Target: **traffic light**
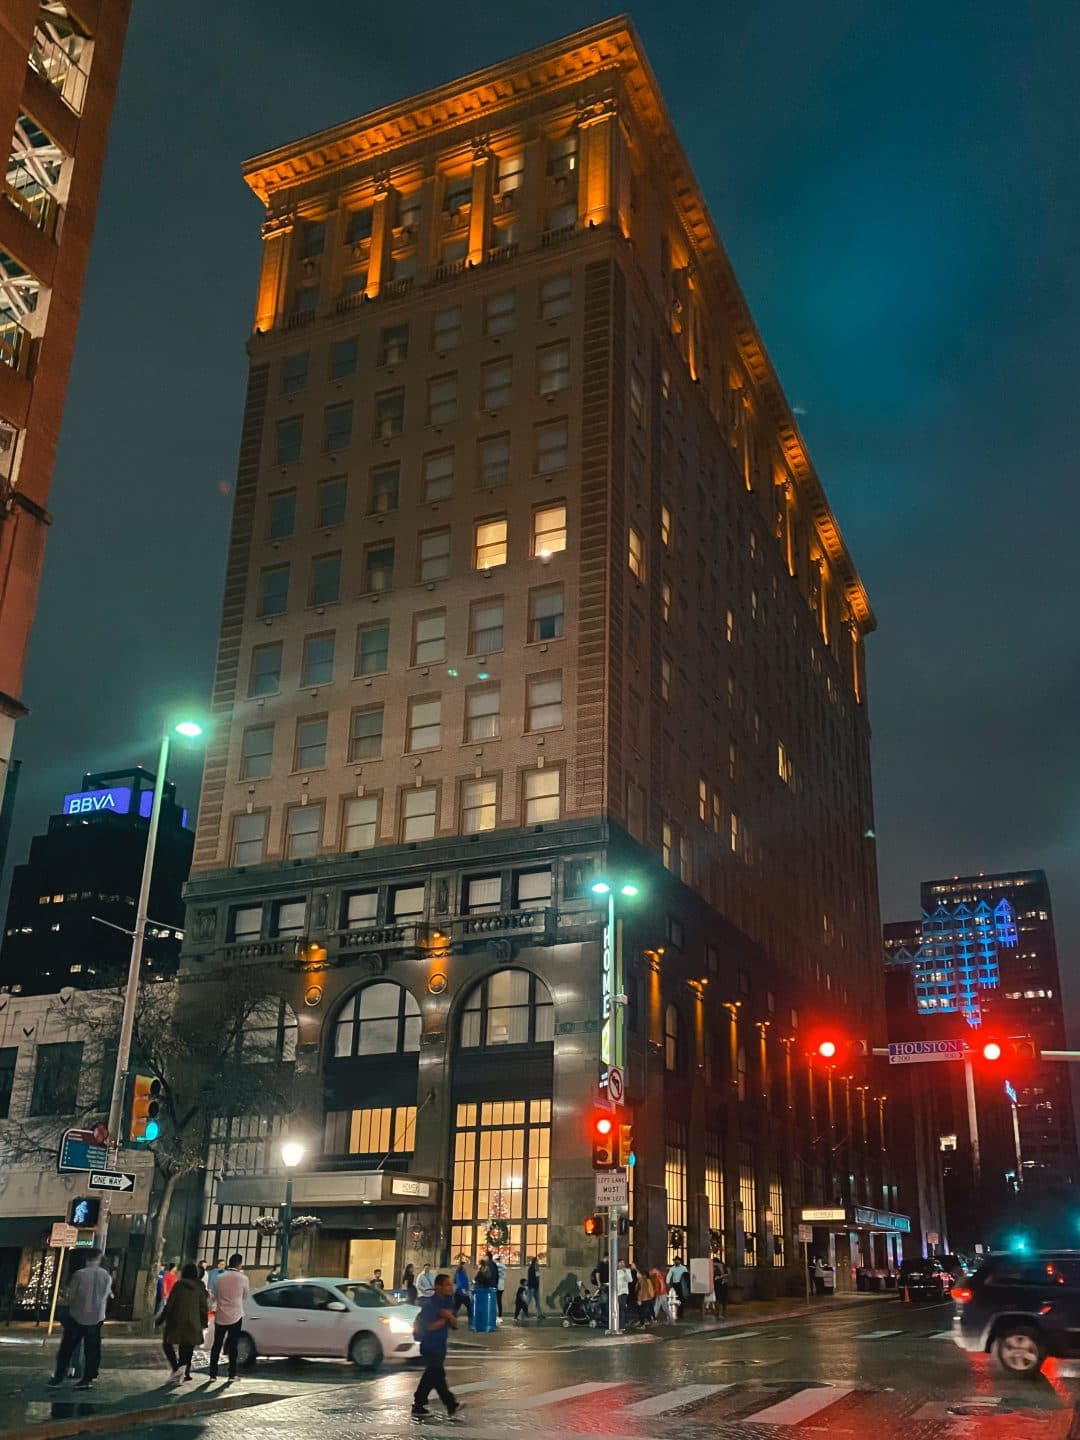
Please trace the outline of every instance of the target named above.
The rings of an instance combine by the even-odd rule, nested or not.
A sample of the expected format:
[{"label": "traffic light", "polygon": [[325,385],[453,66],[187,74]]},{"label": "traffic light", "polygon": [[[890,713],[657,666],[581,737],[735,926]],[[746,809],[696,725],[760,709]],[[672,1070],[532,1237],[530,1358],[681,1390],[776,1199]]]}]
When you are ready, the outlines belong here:
[{"label": "traffic light", "polygon": [[141,1074],[135,1074],[132,1081],[129,1115],[128,1137],[129,1142],[141,1144],[155,1141],[160,1133],[159,1115],[161,1106],[162,1083],[157,1077]]},{"label": "traffic light", "polygon": [[1032,1061],[1038,1059],[1040,1052],[1038,1043],[1032,1036],[1016,1036],[1014,1037],[988,1037],[982,1041],[979,1051],[982,1059],[989,1064],[996,1065],[1002,1061]]},{"label": "traffic light", "polygon": [[606,1112],[598,1112],[594,1114],[592,1125],[592,1163],[594,1169],[609,1169],[615,1167],[615,1125],[612,1116]]},{"label": "traffic light", "polygon": [[627,1215],[620,1213],[617,1218],[617,1234],[620,1236],[627,1236],[629,1232],[629,1219]]},{"label": "traffic light", "polygon": [[81,1229],[91,1229],[96,1228],[99,1220],[100,1202],[99,1198],[85,1198],[79,1197],[72,1200],[69,1207],[68,1224]]},{"label": "traffic light", "polygon": [[584,1223],[584,1231],[587,1237],[599,1238],[607,1234],[607,1216],[603,1214],[593,1214],[586,1217]]},{"label": "traffic light", "polygon": [[621,1122],[618,1128],[618,1166],[623,1167],[632,1167],[636,1162],[633,1140],[633,1122]]},{"label": "traffic light", "polygon": [[835,1058],[839,1048],[837,1042],[830,1038],[821,1040],[817,1047],[817,1054],[822,1058],[831,1060]]},{"label": "traffic light", "polygon": [[850,1061],[868,1058],[872,1052],[872,1047],[866,1039],[850,1039],[834,1035],[826,1035],[819,1039],[812,1053],[818,1057],[831,1063],[840,1064]]}]

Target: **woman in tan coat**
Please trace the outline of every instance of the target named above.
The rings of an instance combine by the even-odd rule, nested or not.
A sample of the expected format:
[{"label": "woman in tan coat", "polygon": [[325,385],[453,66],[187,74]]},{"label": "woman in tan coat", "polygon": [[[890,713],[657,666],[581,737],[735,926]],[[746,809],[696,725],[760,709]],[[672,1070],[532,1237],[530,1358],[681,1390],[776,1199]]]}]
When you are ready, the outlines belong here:
[{"label": "woman in tan coat", "polygon": [[199,1279],[196,1264],[189,1262],[183,1266],[181,1277],[172,1289],[161,1315],[156,1323],[163,1325],[163,1351],[172,1371],[171,1378],[174,1382],[192,1380],[191,1365],[195,1348],[202,1344],[204,1333],[208,1323],[208,1299],[206,1290]]}]

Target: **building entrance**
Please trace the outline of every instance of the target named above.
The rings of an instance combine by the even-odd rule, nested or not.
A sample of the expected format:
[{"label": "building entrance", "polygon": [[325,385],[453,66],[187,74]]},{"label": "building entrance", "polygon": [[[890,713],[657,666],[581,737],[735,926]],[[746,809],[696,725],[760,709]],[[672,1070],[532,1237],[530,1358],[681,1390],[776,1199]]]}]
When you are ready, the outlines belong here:
[{"label": "building entrance", "polygon": [[347,1264],[346,1273],[351,1279],[370,1280],[373,1276],[375,1269],[380,1269],[386,1290],[394,1288],[398,1278],[395,1273],[395,1236],[391,1233],[384,1235],[376,1235],[350,1239],[347,1246]]}]

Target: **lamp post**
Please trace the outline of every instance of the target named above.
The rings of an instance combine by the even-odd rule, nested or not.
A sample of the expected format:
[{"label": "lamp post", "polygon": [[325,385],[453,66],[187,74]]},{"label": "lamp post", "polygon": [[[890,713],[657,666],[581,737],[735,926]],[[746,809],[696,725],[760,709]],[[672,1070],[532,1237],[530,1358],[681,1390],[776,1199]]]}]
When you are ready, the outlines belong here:
[{"label": "lamp post", "polygon": [[[114,1077],[108,1119],[108,1167],[114,1170],[118,1159],[125,1092],[141,972],[142,954],[159,824],[172,733],[167,726],[162,734],[133,932]],[[97,1243],[104,1255],[107,1245],[111,1198],[108,1192],[102,1197],[97,1234]],[[186,719],[173,725],[173,731],[185,739],[194,740],[203,735],[203,726],[193,719]]]},{"label": "lamp post", "polygon": [[281,1158],[286,1170],[287,1176],[284,1201],[281,1214],[281,1259],[278,1278],[283,1281],[288,1278],[288,1268],[293,1199],[293,1172],[304,1158],[305,1148],[303,1144],[297,1141],[285,1141],[281,1146]]},{"label": "lamp post", "polygon": [[[601,1060],[607,1073],[613,1066],[622,1069],[624,1061],[625,996],[622,933],[622,923],[616,917],[616,890],[620,896],[631,899],[640,893],[637,884],[629,880],[618,882],[598,877],[591,885],[592,893],[606,899],[607,911],[604,946],[602,982],[603,1006],[603,1026],[601,1036]],[[609,1310],[608,1334],[619,1333],[619,1315],[616,1277],[618,1261],[618,1206],[610,1205],[608,1220]]]}]

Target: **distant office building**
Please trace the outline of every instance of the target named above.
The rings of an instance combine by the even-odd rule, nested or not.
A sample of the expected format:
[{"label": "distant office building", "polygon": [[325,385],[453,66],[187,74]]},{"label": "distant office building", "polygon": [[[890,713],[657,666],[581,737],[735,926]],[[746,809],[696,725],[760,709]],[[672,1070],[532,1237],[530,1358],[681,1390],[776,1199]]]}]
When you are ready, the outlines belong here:
[{"label": "distant office building", "polygon": [[118,76],[130,0],[4,0],[0,7],[0,143],[6,138],[9,151],[0,196],[0,636],[0,793],[4,789],[16,720],[26,713],[21,690],[50,516],[47,507]]},{"label": "distant office building", "polygon": [[[42,995],[69,986],[89,989],[114,984],[127,974],[155,776],[139,767],[132,770],[84,775],[81,789],[64,796],[61,812],[50,817],[47,832],[32,839],[29,861],[14,870],[0,960],[0,990]],[[182,891],[191,863],[194,834],[185,828],[186,814],[175,803],[175,786],[166,783],[157,844],[144,957],[144,974],[165,976],[176,973],[184,915]]]}]

